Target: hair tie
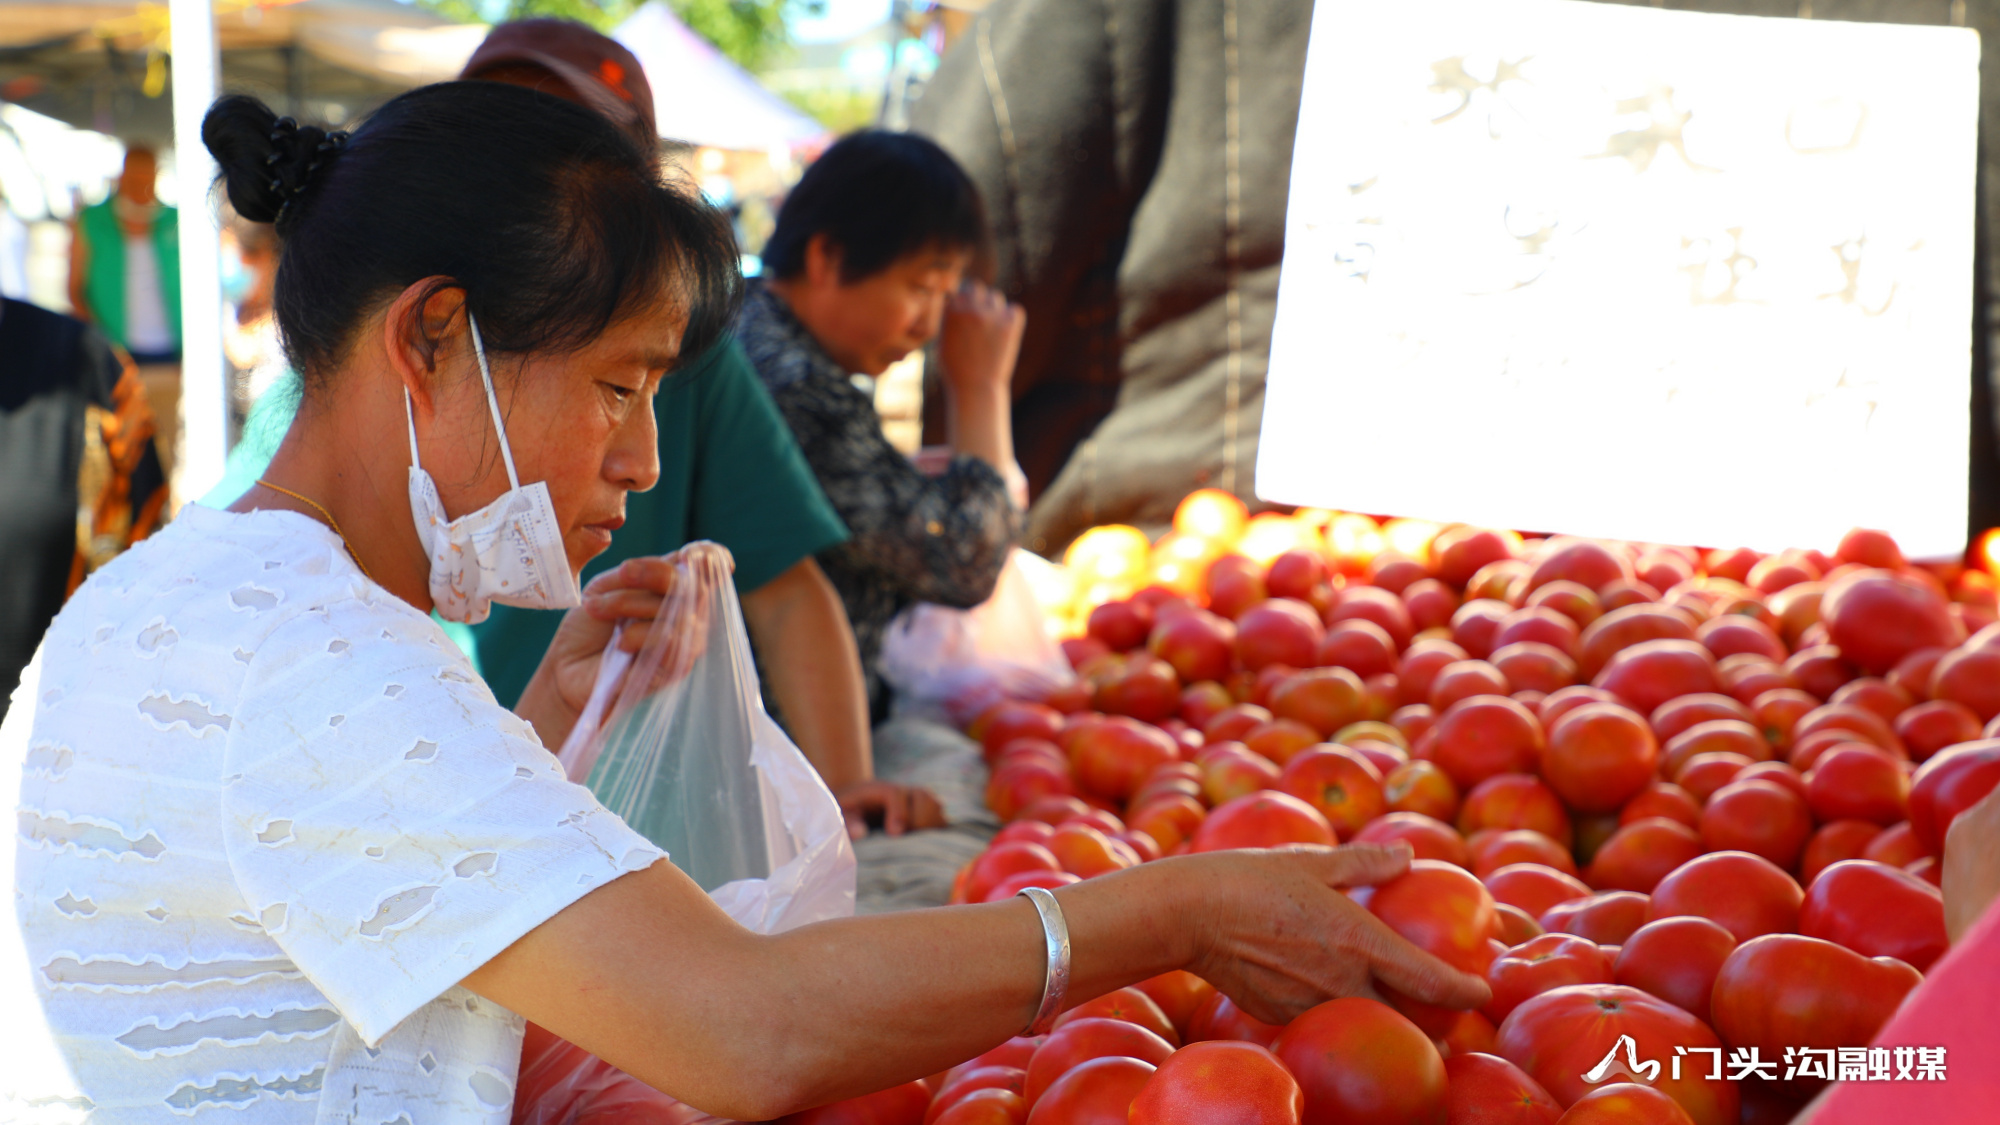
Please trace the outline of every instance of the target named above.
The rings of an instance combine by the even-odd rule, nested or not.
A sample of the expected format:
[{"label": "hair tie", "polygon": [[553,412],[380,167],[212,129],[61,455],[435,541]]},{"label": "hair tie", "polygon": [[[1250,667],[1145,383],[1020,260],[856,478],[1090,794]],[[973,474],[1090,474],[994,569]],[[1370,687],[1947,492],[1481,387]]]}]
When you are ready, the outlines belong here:
[{"label": "hair tie", "polygon": [[[308,152],[301,153],[297,142],[305,130],[292,118],[288,116],[275,119],[269,137],[274,149],[266,156],[265,164],[273,170],[269,189],[282,200],[274,221],[282,217],[293,201],[305,190],[320,168],[346,148],[351,135],[342,129],[324,133]],[[295,182],[286,184],[287,176],[278,169],[281,162],[296,163],[300,169],[290,177]]]}]

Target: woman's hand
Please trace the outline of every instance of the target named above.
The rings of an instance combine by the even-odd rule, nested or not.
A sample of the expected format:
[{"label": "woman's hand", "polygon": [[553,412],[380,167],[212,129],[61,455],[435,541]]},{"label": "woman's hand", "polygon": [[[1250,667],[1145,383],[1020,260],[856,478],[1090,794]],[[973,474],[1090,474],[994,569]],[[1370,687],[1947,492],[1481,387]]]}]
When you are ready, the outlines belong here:
[{"label": "woman's hand", "polygon": [[1008,301],[1004,295],[976,281],[969,281],[948,297],[939,342],[939,354],[943,380],[956,394],[988,388],[1005,388],[1010,384],[1025,325],[1025,314],[1021,307]]},{"label": "woman's hand", "polygon": [[946,822],[940,802],[928,789],[870,779],[844,787],[834,795],[845,817],[850,837],[858,841],[868,834],[870,820],[879,820],[884,831],[890,836],[900,836],[906,831],[943,827]]},{"label": "woman's hand", "polygon": [[1199,880],[1206,898],[1190,920],[1195,923],[1196,960],[1191,970],[1231,997],[1251,1015],[1266,1022],[1283,1023],[1328,998],[1346,996],[1381,998],[1378,986],[1386,986],[1415,999],[1452,1008],[1476,1007],[1491,997],[1485,980],[1455,969],[1405,940],[1338,888],[1383,883],[1406,872],[1411,854],[1406,846],[1356,845],[1333,848],[1300,848],[1218,853],[1200,858],[1218,869]]},{"label": "woman's hand", "polygon": [[[568,611],[516,707],[515,712],[535,726],[544,746],[553,752],[563,744],[590,697],[605,652],[619,620],[653,621],[676,580],[676,556],[632,558],[594,577],[584,588],[582,606]],[[620,636],[619,649],[636,653],[648,638],[647,628],[627,628]]]}]

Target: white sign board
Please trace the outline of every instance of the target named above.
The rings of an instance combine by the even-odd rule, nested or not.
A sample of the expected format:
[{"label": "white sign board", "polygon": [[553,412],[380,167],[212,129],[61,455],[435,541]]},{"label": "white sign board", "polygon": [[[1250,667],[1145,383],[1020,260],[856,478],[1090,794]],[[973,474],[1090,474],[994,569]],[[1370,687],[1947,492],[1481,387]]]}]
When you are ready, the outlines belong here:
[{"label": "white sign board", "polygon": [[1320,0],[1315,13],[1295,153],[1284,262],[1257,468],[1257,494],[1272,501],[1532,530],[1714,546],[1829,547],[1851,526],[1887,528],[1916,556],[1957,555],[1965,539],[1978,37],[1963,29],[1737,17],[1559,0]]}]

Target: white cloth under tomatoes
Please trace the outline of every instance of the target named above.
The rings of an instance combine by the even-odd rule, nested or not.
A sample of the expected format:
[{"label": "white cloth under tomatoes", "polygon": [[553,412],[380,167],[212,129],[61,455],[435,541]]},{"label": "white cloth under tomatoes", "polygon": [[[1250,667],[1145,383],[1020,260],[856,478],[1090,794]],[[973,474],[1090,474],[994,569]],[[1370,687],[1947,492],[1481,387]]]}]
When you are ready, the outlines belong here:
[{"label": "white cloth under tomatoes", "polygon": [[566,778],[527,724],[502,708],[433,620],[364,578],[327,527],[291,512],[235,514],[189,505],[169,527],[94,574],[53,622],[0,730],[0,797],[17,810],[17,830],[0,843],[0,868],[13,876],[13,912],[0,921],[0,1121],[506,1122],[512,1101],[523,1026],[518,1016],[457,986],[467,974],[578,897],[664,855]]}]

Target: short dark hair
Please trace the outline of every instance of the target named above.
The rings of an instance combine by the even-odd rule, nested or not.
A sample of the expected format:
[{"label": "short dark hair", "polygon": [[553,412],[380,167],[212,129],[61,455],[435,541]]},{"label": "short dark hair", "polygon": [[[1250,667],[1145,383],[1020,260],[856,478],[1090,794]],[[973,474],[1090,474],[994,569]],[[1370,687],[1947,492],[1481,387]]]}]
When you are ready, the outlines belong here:
[{"label": "short dark hair", "polygon": [[832,146],[809,167],[784,202],[763,253],[764,273],[781,278],[793,277],[804,269],[806,245],[819,233],[841,251],[842,281],[850,283],[875,275],[906,255],[934,246],[970,251],[979,262],[987,257],[988,232],[984,207],[978,189],[950,154],[929,139],[914,134],[869,129],[849,135]]},{"label": "short dark hair", "polygon": [[463,81],[425,86],[402,94],[373,113],[343,145],[338,135],[278,118],[257,99],[235,94],[216,101],[205,118],[201,138],[217,160],[231,205],[247,220],[274,222],[283,247],[272,300],[286,353],[313,395],[342,360],[361,321],[400,291],[427,277],[442,277],[439,288],[460,288],[490,351],[515,354],[569,350],[586,345],[627,312],[663,298],[685,307],[689,318],[680,354],[690,360],[721,338],[742,288],[736,248],[727,221],[694,192],[669,180],[658,162],[604,117],[554,96],[503,83]]}]

